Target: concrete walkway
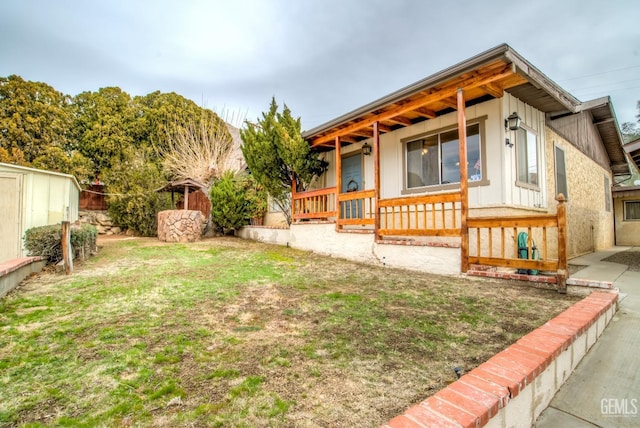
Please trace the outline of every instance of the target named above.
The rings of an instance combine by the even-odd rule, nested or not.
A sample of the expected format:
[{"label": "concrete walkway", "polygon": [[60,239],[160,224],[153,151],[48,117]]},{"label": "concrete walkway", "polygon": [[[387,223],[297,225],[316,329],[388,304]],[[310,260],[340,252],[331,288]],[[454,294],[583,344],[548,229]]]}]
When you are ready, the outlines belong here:
[{"label": "concrete walkway", "polygon": [[536,428],[621,427],[640,427],[640,272],[627,271],[627,266],[601,261],[611,254],[628,249],[628,247],[617,247],[611,250],[594,253],[570,260],[570,264],[588,265],[571,277],[597,281],[613,282],[613,287],[620,289],[620,303],[618,311],[600,338],[580,363],[574,372],[557,393],[547,409],[541,414],[536,423]]}]

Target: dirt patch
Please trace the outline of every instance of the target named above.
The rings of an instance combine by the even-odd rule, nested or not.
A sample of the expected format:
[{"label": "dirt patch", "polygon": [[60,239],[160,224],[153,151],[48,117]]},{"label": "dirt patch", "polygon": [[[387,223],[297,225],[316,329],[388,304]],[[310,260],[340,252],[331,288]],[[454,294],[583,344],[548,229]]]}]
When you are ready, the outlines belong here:
[{"label": "dirt patch", "polygon": [[640,272],[640,247],[633,247],[632,249],[616,253],[602,260],[605,261],[615,263],[623,264],[628,266],[628,270],[636,272]]}]

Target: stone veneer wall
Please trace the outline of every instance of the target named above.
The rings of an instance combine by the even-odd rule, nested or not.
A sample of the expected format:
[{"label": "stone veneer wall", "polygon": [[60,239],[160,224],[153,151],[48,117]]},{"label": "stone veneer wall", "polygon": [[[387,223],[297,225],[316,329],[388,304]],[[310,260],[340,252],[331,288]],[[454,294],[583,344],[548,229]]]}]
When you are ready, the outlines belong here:
[{"label": "stone veneer wall", "polygon": [[95,225],[100,235],[116,235],[123,232],[122,228],[113,224],[112,220],[107,211],[87,210],[79,210],[79,219],[80,223],[86,223]]},{"label": "stone veneer wall", "polygon": [[192,242],[200,239],[205,225],[205,220],[201,212],[196,210],[166,210],[158,213],[158,239],[165,242]]}]

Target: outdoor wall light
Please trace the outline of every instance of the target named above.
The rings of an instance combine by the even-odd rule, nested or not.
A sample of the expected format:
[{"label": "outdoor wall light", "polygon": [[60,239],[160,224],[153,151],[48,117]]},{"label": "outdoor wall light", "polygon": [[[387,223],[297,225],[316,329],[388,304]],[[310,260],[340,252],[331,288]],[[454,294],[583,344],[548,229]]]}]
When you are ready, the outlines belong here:
[{"label": "outdoor wall light", "polygon": [[521,119],[516,112],[513,112],[512,114],[505,119],[505,129],[509,130],[514,131],[520,128],[521,123]]},{"label": "outdoor wall light", "polygon": [[365,142],[362,147],[362,152],[364,156],[369,156],[372,152],[372,146]]}]

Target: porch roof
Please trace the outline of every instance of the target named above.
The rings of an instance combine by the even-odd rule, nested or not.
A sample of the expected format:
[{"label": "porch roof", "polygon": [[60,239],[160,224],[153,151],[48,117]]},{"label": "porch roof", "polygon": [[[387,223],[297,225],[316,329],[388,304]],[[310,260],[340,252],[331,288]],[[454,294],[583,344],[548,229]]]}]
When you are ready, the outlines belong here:
[{"label": "porch roof", "polygon": [[538,109],[549,114],[574,113],[578,111],[581,102],[556,84],[505,43],[441,71],[348,113],[303,133],[303,137],[318,149],[334,147],[338,135],[343,143],[354,143],[373,136],[373,122],[379,122],[379,132],[387,132],[451,112],[456,109],[456,93],[459,88],[465,90],[465,99],[468,106],[494,98],[502,97],[505,91]]}]

